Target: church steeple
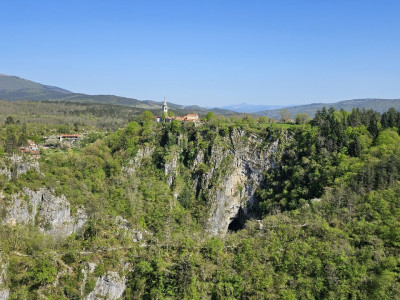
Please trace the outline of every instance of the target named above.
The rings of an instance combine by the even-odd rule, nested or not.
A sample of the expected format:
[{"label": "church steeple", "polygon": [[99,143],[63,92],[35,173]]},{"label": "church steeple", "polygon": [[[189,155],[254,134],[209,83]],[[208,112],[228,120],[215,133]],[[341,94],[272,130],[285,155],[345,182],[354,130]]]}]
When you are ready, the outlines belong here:
[{"label": "church steeple", "polygon": [[164,102],[162,108],[162,114],[164,114],[168,115],[168,108],[167,103],[165,97],[164,98]]}]

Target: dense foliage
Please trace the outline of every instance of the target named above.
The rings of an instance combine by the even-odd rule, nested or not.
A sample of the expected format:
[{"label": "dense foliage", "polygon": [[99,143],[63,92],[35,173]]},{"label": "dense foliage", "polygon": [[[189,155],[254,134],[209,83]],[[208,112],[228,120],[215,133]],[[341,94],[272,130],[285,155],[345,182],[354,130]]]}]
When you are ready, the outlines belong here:
[{"label": "dense foliage", "polygon": [[[9,179],[2,175],[3,200],[26,187],[36,189],[45,186],[67,197],[75,210],[82,206],[87,210],[89,219],[82,230],[64,240],[56,240],[43,234],[34,226],[0,226],[2,262],[7,261],[7,285],[11,291],[11,299],[33,299],[44,295],[50,299],[80,299],[82,286],[86,295],[94,289],[95,278],[115,269],[128,278],[124,296],[128,299],[280,299],[395,299],[400,297],[400,158],[399,113],[392,109],[382,115],[373,111],[355,109],[351,112],[323,108],[310,123],[298,125],[269,124],[266,118],[254,119],[250,117],[227,119],[209,114],[201,127],[175,121],[164,124],[155,124],[150,113],[144,113],[134,121],[110,134],[104,132],[90,136],[80,145],[65,150],[55,149],[41,150],[40,172],[29,171],[21,176]],[[205,192],[192,188],[212,166],[208,153],[214,144],[221,143],[236,127],[258,136],[266,143],[278,139],[280,163],[265,173],[263,182],[257,191],[261,220],[247,220],[245,229],[222,236],[210,236],[202,229],[210,206]],[[2,161],[28,139],[41,140],[42,135],[56,129],[44,125],[25,128],[11,119],[2,128]],[[143,233],[143,241],[133,242],[115,222],[117,216],[123,217],[135,229]],[[179,171],[172,185],[168,185],[165,168],[179,148]],[[96,262],[96,269],[84,282],[82,272],[87,262]],[[205,160],[194,170],[190,168],[200,150],[205,153]],[[217,171],[212,183],[217,184],[221,177]],[[231,164],[227,157],[226,168]],[[127,263],[129,268],[120,268]]]}]

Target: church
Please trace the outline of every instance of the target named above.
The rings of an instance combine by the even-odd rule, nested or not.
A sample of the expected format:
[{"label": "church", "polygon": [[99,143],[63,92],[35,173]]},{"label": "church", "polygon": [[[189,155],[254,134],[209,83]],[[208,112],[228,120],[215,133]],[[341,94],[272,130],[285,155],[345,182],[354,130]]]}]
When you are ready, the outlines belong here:
[{"label": "church", "polygon": [[157,116],[155,116],[154,120],[157,122],[162,122],[164,118],[164,122],[170,122],[174,120],[176,120],[184,122],[195,122],[199,121],[199,119],[198,115],[194,113],[190,113],[182,117],[169,117],[168,114],[168,108],[167,103],[165,97],[164,100],[161,111],[162,113],[161,117]]}]

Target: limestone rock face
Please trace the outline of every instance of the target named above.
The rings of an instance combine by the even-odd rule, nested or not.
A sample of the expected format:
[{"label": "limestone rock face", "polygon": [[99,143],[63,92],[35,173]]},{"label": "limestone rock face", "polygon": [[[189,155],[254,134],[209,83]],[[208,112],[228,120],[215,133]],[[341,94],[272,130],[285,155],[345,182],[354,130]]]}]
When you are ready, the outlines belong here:
[{"label": "limestone rock face", "polygon": [[100,299],[115,300],[121,298],[126,287],[126,277],[120,277],[118,273],[110,271],[103,276],[98,278],[94,290],[84,299],[89,300],[96,300]]},{"label": "limestone rock face", "polygon": [[[239,229],[244,226],[244,220],[259,217],[258,203],[254,196],[256,191],[263,179],[263,173],[271,169],[279,166],[279,140],[268,137],[264,134],[257,134],[247,130],[236,128],[209,141],[198,149],[185,148],[190,142],[189,137],[184,134],[177,135],[177,143],[168,147],[163,163],[163,168],[167,183],[172,189],[174,199],[178,201],[181,190],[174,190],[174,182],[184,170],[184,166],[190,170],[193,181],[192,192],[202,197],[207,201],[208,213],[205,217],[205,228],[212,235],[224,234],[231,230]],[[135,157],[124,169],[126,175],[135,181],[135,169],[153,155],[155,148],[150,148],[146,145],[139,149]],[[184,162],[180,160],[186,150],[191,152],[192,158]],[[287,139],[284,134],[280,136],[281,140]],[[201,139],[200,132],[196,138]]]},{"label": "limestone rock face", "polygon": [[5,277],[6,275],[4,266],[1,266],[0,268],[1,272],[0,277],[0,300],[7,300],[9,297],[9,290],[5,285]]},{"label": "limestone rock face", "polygon": [[1,223],[6,224],[12,225],[33,223],[36,215],[38,206],[40,201],[40,197],[38,193],[27,189],[25,189],[23,195],[17,194],[12,195],[10,203],[3,201],[3,208],[7,212],[5,217]]},{"label": "limestone rock face", "polygon": [[33,169],[37,172],[41,171],[40,170],[38,161],[34,159],[27,159],[22,156],[18,155],[12,155],[14,156],[10,156],[7,160],[7,165],[4,164],[0,165],[0,174],[2,174],[6,175],[7,179],[9,180],[14,177],[18,177],[23,174],[25,174],[28,170]]},{"label": "limestone rock face", "polygon": [[36,223],[43,232],[55,236],[66,237],[81,228],[86,221],[87,217],[83,209],[78,209],[77,213],[73,217],[71,214],[70,204],[64,195],[58,197],[53,195],[51,191],[44,189],[42,189],[35,191],[25,188],[23,194],[15,194],[11,196],[11,201],[3,203],[6,215],[2,223],[10,225]]},{"label": "limestone rock face", "polygon": [[6,282],[6,274],[7,264],[3,261],[1,253],[0,254],[0,300],[7,300],[9,297],[9,290],[6,286],[5,284]]},{"label": "limestone rock face", "polygon": [[177,151],[173,151],[170,155],[169,160],[165,163],[164,168],[165,174],[167,178],[167,183],[170,187],[171,186],[176,176],[179,171],[178,169],[179,163],[178,165],[179,159],[179,154]]},{"label": "limestone rock face", "polygon": [[9,290],[7,289],[3,289],[1,290],[0,291],[0,300],[7,300],[9,297]]},{"label": "limestone rock face", "polygon": [[142,232],[134,228],[132,228],[131,224],[125,219],[118,215],[115,219],[114,224],[116,225],[117,229],[115,233],[117,236],[124,237],[128,237],[134,242],[140,242],[143,238],[143,236]]},{"label": "limestone rock face", "polygon": [[142,162],[146,157],[150,157],[153,153],[155,149],[154,147],[149,147],[147,146],[143,148],[139,148],[137,153],[135,157],[126,165],[122,167],[123,172],[127,175],[132,176],[135,174],[136,170],[140,166]]},{"label": "limestone rock face", "polygon": [[257,204],[254,198],[254,193],[261,182],[263,178],[263,172],[275,166],[276,154],[278,150],[278,140],[269,142],[266,146],[262,139],[253,134],[247,134],[239,129],[235,129],[230,135],[226,142],[230,146],[222,145],[214,145],[211,151],[211,155],[210,159],[212,168],[208,173],[203,176],[201,184],[204,191],[208,187],[208,191],[210,206],[210,211],[207,223],[206,228],[212,235],[223,234],[227,232],[231,223],[235,226],[241,226],[245,219],[256,217],[254,208]]}]

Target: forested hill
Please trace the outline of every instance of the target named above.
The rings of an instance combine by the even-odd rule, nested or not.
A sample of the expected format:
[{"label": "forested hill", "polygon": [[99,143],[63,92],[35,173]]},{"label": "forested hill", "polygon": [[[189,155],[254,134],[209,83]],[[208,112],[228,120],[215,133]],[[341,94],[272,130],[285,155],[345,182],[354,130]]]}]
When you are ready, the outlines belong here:
[{"label": "forested hill", "polygon": [[[394,108],[382,114],[369,110],[338,111],[332,108],[318,111],[312,121],[301,125],[269,123],[266,117],[227,118],[208,114],[202,124],[180,122],[154,123],[151,112],[145,111],[135,119],[113,132],[74,126],[60,128],[55,124],[25,123],[16,116],[7,118],[1,126],[0,142],[0,296],[4,299],[305,299],[400,299],[400,113]],[[59,132],[85,133],[79,142],[59,140]],[[38,145],[40,157],[36,151],[30,155],[29,148]]]},{"label": "forested hill", "polygon": [[62,98],[68,95],[72,94],[72,92],[56,87],[41,84],[14,76],[11,76],[0,74],[0,99],[9,100],[29,100],[54,99]]},{"label": "forested hill", "polygon": [[2,74],[0,74],[0,90],[17,91],[17,90],[28,89],[40,89],[52,91],[67,94],[72,92],[63,89],[51,86],[41,84],[14,76],[10,76]]},{"label": "forested hill", "polygon": [[[332,107],[338,110],[344,109],[346,111],[350,111],[354,108],[364,108],[367,110],[372,109],[378,112],[382,113],[393,107],[400,110],[400,99],[356,99],[354,100],[348,100],[332,103],[315,103],[297,106],[287,107],[287,109],[293,117],[300,113],[306,113],[313,117],[317,111],[322,109],[324,107]],[[257,112],[257,114],[267,116],[271,118],[280,119],[280,109],[273,109],[271,110],[265,110]]]},{"label": "forested hill", "polygon": [[[75,93],[56,87],[41,84],[14,76],[0,75],[0,99],[9,101],[22,100],[40,101],[47,100],[53,100],[92,103],[100,103],[115,104],[139,107],[140,108],[159,108],[162,104],[154,101],[140,101],[136,99],[115,96],[113,95],[88,95],[79,93]],[[176,108],[183,108],[182,106],[171,104],[171,107]]]},{"label": "forested hill", "polygon": [[[163,103],[151,100],[140,100],[112,95],[90,95],[72,92],[56,87],[45,85],[17,77],[0,74],[0,100],[15,101],[27,100],[34,101],[53,101],[68,102],[91,103],[100,103],[112,105],[120,105],[129,106],[142,109],[156,110],[160,110]],[[220,114],[231,115],[235,114],[234,112],[224,109],[209,109],[198,106],[187,106],[189,107],[168,102],[169,108],[188,112],[192,112],[205,113],[209,111],[213,111]]]}]

